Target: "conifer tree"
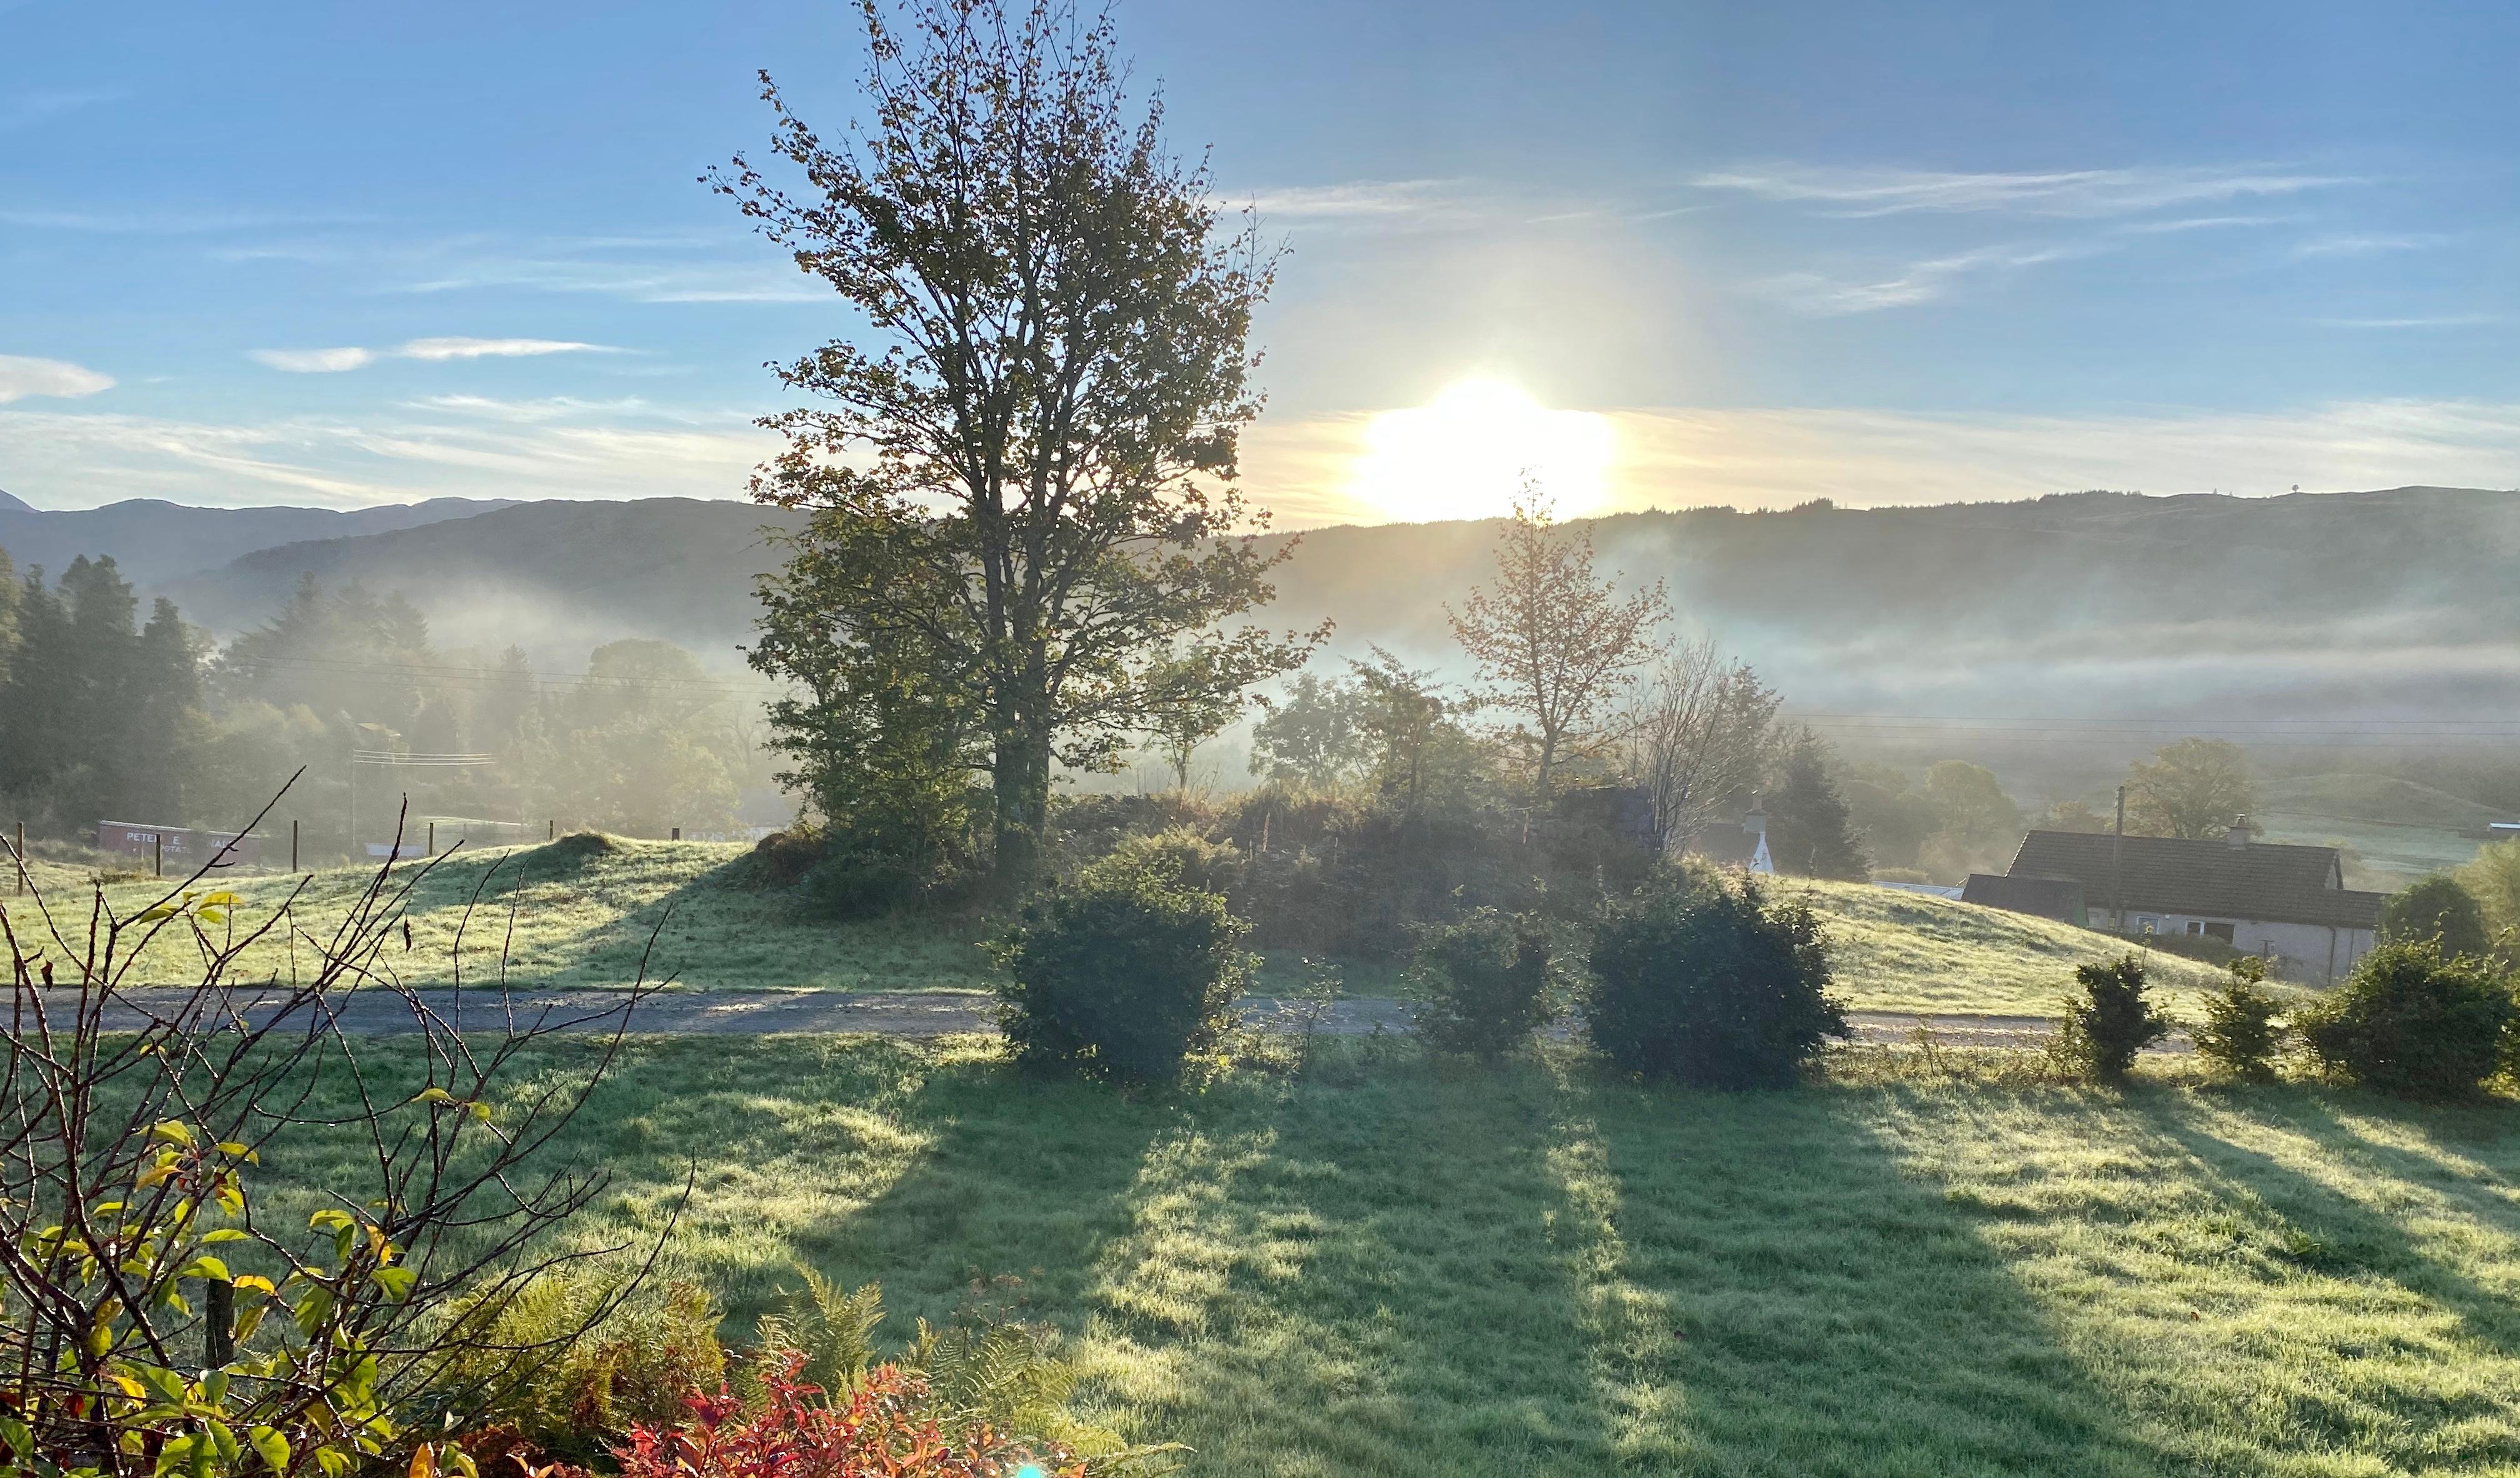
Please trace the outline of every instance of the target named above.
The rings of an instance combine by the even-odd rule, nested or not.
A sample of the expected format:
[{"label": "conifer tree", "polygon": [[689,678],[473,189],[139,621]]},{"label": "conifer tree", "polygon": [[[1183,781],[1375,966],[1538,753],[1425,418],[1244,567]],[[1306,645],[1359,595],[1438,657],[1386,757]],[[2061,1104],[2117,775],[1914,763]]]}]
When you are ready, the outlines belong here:
[{"label": "conifer tree", "polygon": [[1786,749],[1778,785],[1766,802],[1771,855],[1778,872],[1860,882],[1869,876],[1869,862],[1843,795],[1830,771],[1825,745],[1807,731],[1793,739]]}]

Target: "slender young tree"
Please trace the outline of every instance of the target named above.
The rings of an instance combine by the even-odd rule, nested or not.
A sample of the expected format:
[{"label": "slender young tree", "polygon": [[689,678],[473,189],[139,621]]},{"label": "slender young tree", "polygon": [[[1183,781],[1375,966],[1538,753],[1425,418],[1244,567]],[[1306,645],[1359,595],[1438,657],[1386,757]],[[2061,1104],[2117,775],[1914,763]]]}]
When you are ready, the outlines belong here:
[{"label": "slender young tree", "polygon": [[1194,651],[1153,665],[1148,674],[1148,704],[1143,731],[1173,771],[1177,790],[1187,793],[1190,788],[1192,762],[1198,748],[1240,717],[1244,707],[1242,684],[1210,671],[1199,651]]},{"label": "slender young tree", "polygon": [[1598,753],[1616,736],[1602,720],[1614,714],[1616,700],[1654,652],[1653,632],[1669,612],[1660,581],[1622,600],[1613,581],[1597,576],[1590,533],[1559,528],[1537,490],[1528,485],[1499,535],[1497,582],[1472,593],[1459,613],[1447,609],[1456,637],[1474,659],[1486,687],[1478,699],[1522,716],[1531,725],[1522,735],[1531,755],[1534,790],[1547,802],[1559,763]]},{"label": "slender young tree", "polygon": [[1711,638],[1682,642],[1664,653],[1629,702],[1624,716],[1630,779],[1643,791],[1665,852],[1682,852],[1708,822],[1757,785],[1780,699],[1746,663],[1720,659]]},{"label": "slender young tree", "polygon": [[0,684],[6,684],[11,653],[16,645],[17,633],[16,615],[19,593],[14,563],[5,547],[0,547]]},{"label": "slender young tree", "polygon": [[[911,0],[898,24],[867,0],[869,116],[829,144],[793,113],[766,71],[761,86],[777,120],[773,151],[804,174],[795,194],[742,158],[707,177],[806,273],[824,280],[868,327],[780,370],[785,384],[828,403],[767,418],[788,445],[752,483],[762,501],[818,510],[796,552],[814,566],[782,614],[793,642],[794,595],[816,591],[821,620],[849,633],[818,648],[822,656],[880,651],[882,667],[916,670],[924,691],[972,705],[991,792],[994,864],[1003,883],[1031,874],[1055,762],[1103,766],[1145,723],[1160,663],[1184,641],[1205,643],[1211,672],[1234,689],[1296,665],[1311,643],[1217,624],[1271,598],[1269,554],[1250,535],[1266,522],[1234,489],[1238,433],[1259,412],[1246,335],[1276,268],[1251,226],[1221,223],[1205,165],[1186,166],[1163,146],[1159,100],[1132,116],[1111,23],[1051,0]],[[834,687],[864,705],[864,680]]]}]

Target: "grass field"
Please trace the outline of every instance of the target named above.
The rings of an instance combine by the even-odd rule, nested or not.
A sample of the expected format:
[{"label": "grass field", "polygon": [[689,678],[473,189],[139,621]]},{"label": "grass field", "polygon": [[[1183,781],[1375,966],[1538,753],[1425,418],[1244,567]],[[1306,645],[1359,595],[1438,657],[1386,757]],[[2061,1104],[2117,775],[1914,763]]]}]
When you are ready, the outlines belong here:
[{"label": "grass field", "polygon": [[[595,852],[564,839],[558,845],[460,853],[436,866],[417,889],[410,911],[412,948],[391,950],[383,963],[422,985],[468,984],[495,984],[504,950],[510,984],[536,989],[625,985],[635,979],[654,932],[650,973],[701,989],[985,990],[989,965],[977,943],[989,930],[986,920],[951,916],[833,925],[803,917],[785,895],[738,886],[730,871],[747,850],[740,844],[609,841]],[[311,921],[333,920],[374,879],[374,870],[341,868],[313,872],[298,906]],[[295,879],[266,876],[220,883],[246,900],[240,918],[260,919],[290,894]],[[188,941],[169,933],[142,959],[141,973],[156,981],[181,980],[196,953]],[[290,970],[290,951],[277,940],[250,950],[242,964],[250,976]],[[135,912],[163,885],[120,883],[108,890],[116,907]],[[86,891],[83,884],[56,895],[84,917]]]},{"label": "grass field", "polygon": [[[976,990],[988,987],[988,963],[978,945],[995,927],[983,916],[948,915],[836,924],[804,916],[786,896],[736,886],[729,873],[744,850],[737,845],[614,841],[602,853],[548,846],[457,856],[432,871],[414,900],[412,949],[391,951],[384,962],[420,984],[451,984],[458,958],[468,983],[492,982],[505,946],[510,982],[532,989],[621,985],[634,979],[652,931],[664,919],[650,971],[698,989]],[[2109,957],[2121,947],[2103,936],[2047,920],[1866,885],[1778,880],[1778,891],[1807,897],[1829,921],[1841,996],[1859,1010],[2052,1014],[2076,963]],[[373,874],[343,869],[315,873],[301,907],[315,921],[334,917]],[[2175,1005],[2220,972],[2163,954],[2155,957],[2155,983]],[[170,932],[143,961],[143,973],[159,981],[180,980],[195,951]],[[291,879],[265,878],[227,884],[248,900],[242,917],[258,918],[287,895]],[[1365,963],[1347,969],[1350,993],[1390,995],[1402,988],[1392,968]],[[46,884],[56,903],[84,910],[85,887],[62,869]],[[1292,959],[1273,959],[1259,981],[1262,990],[1291,990],[1301,976]],[[289,970],[289,950],[276,942],[249,953],[250,973]],[[125,883],[110,890],[116,906],[135,912],[157,894],[149,883]],[[476,890],[483,894],[456,952],[458,928]]]},{"label": "grass field", "polygon": [[2346,851],[2347,886],[2392,892],[2424,875],[2471,861],[2482,844],[2470,832],[2506,817],[2485,806],[2391,775],[2334,773],[2290,778],[2266,785],[2257,818],[2268,841],[2342,846]]},{"label": "grass field", "polygon": [[[2323,1088],[2142,1085],[2125,1093],[1916,1075],[1914,1054],[1854,1053],[1823,1084],[1775,1095],[1706,1096],[1605,1083],[1568,1056],[1485,1073],[1440,1071],[1405,1056],[1294,1084],[1251,1075],[1148,1101],[1014,1078],[981,1042],[922,1048],[857,1039],[647,1043],[592,1103],[568,1147],[615,1175],[587,1239],[659,1228],[694,1161],[700,1178],[660,1268],[719,1291],[739,1336],[801,1259],[845,1281],[881,1279],[900,1338],[912,1316],[949,1317],[976,1280],[1014,1277],[1013,1312],[1060,1327],[1088,1377],[1084,1403],[1136,1437],[1191,1443],[1192,1475],[1486,1477],[1605,1474],[2485,1474],[2520,1467],[2520,1108],[2415,1109]],[[276,1158],[274,1173],[322,1178],[324,1162]],[[543,1073],[571,1072],[574,1050],[543,1058]]]},{"label": "grass field", "polygon": [[[2054,921],[1869,885],[1779,878],[1773,887],[1779,896],[1806,896],[1826,921],[1839,994],[1858,1010],[2056,1015],[2058,998],[2072,989],[2075,964],[2114,958],[2128,947],[2121,940]],[[2174,955],[2150,954],[2151,985],[2175,1008],[2192,1008],[2198,991],[2227,976],[2221,969]]]}]

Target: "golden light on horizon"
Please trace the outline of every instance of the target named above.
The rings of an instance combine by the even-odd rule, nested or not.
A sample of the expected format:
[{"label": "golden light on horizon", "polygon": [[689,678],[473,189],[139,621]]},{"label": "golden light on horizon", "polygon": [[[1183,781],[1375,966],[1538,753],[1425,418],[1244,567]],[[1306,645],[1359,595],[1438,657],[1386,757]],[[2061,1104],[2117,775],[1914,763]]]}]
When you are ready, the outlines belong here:
[{"label": "golden light on horizon", "polygon": [[1613,439],[1608,418],[1587,412],[1549,410],[1508,383],[1482,377],[1449,387],[1431,405],[1380,413],[1366,427],[1366,449],[1355,463],[1350,491],[1356,499],[1399,522],[1490,518],[1508,513],[1526,481],[1536,485],[1561,518],[1596,512],[1606,499]]}]

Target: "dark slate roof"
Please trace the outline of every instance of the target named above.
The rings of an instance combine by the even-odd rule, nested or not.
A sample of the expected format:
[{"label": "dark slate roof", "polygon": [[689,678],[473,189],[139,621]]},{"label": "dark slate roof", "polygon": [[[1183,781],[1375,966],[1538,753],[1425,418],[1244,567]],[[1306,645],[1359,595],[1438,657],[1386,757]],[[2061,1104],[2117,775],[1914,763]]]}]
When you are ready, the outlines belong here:
[{"label": "dark slate roof", "polygon": [[1709,861],[1726,865],[1747,865],[1755,854],[1757,837],[1736,823],[1718,820],[1711,822],[1686,841],[1683,850],[1688,854],[1699,856]]},{"label": "dark slate roof", "polygon": [[2008,871],[2013,878],[2057,878],[2078,881],[2092,907],[2113,907],[2122,882],[2112,854],[2123,841],[2123,905],[2129,910],[2151,910],[2241,920],[2301,923],[2363,929],[2375,929],[2383,894],[2342,889],[2340,856],[2334,848],[2254,843],[2237,848],[2221,839],[2197,840],[2036,830],[2027,834]]},{"label": "dark slate roof", "polygon": [[2083,885],[2072,879],[1974,873],[1967,878],[1961,893],[1962,901],[2079,924],[2086,921],[2086,899]]}]

